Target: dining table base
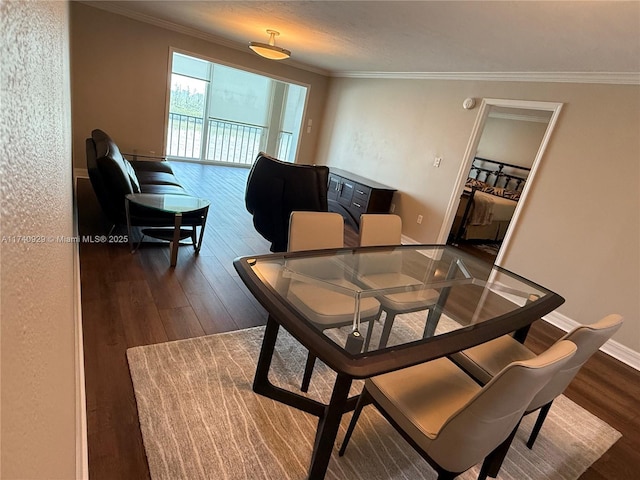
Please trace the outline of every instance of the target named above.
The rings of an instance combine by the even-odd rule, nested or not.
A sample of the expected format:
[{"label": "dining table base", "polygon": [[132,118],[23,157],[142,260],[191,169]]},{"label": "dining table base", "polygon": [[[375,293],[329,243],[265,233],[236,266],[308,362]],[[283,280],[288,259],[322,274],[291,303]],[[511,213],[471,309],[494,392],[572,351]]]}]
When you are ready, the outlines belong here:
[{"label": "dining table base", "polygon": [[353,379],[351,376],[339,373],[335,381],[330,401],[326,404],[300,394],[275,386],[268,377],[280,325],[270,314],[266,326],[253,384],[254,392],[308,413],[319,418],[309,470],[308,480],[324,480],[343,414],[354,410],[359,396],[348,397]]}]

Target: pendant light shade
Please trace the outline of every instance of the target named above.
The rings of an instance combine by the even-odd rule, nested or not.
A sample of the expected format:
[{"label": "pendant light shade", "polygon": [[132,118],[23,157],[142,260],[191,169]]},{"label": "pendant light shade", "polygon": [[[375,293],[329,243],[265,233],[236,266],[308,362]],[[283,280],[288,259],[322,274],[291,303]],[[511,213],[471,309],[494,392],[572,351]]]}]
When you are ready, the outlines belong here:
[{"label": "pendant light shade", "polygon": [[275,37],[279,35],[277,31],[268,29],[269,38],[268,43],[254,42],[250,42],[249,48],[259,55],[265,58],[275,60],[281,60],[291,57],[291,51],[275,46]]}]

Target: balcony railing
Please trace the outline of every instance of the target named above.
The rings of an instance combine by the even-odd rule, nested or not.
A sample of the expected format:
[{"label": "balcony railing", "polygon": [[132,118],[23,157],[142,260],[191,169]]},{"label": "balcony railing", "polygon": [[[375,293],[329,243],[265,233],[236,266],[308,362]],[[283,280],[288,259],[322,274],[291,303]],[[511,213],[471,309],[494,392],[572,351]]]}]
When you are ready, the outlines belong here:
[{"label": "balcony railing", "polygon": [[229,163],[243,165],[251,165],[259,152],[263,143],[263,137],[266,136],[267,128],[255,125],[233,122],[229,122],[221,119],[209,118],[209,129],[207,149],[205,159],[212,161]]},{"label": "balcony railing", "polygon": [[277,151],[276,158],[284,160],[288,160],[290,152],[293,135],[291,132],[281,131],[278,134],[278,140]]},{"label": "balcony railing", "polygon": [[169,114],[167,145],[167,156],[197,159],[201,158],[200,157],[202,132],[202,118],[174,113]]},{"label": "balcony railing", "polygon": [[[208,118],[208,138],[205,144],[204,158],[201,158],[202,150],[203,124],[202,118],[174,113],[169,113],[169,120],[167,142],[167,155],[171,157],[187,158],[191,159],[250,166],[253,162],[260,150],[264,150],[268,131],[267,127],[236,122],[215,118]],[[291,132],[279,131],[276,153],[277,158],[288,159],[293,136]]]}]

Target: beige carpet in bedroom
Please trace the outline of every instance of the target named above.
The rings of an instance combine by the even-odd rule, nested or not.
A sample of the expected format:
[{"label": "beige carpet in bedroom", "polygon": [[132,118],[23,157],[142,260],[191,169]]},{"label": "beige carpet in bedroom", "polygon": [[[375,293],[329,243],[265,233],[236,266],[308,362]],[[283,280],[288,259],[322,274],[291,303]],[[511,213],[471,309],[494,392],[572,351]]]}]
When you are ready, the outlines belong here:
[{"label": "beige carpet in bedroom", "polygon": [[[255,366],[263,334],[263,327],[253,329],[129,349],[127,354],[133,381],[145,448],[153,480],[204,479],[251,480],[303,480],[310,460],[317,418],[253,393],[251,388]],[[561,396],[554,404],[533,450],[528,450],[524,444],[534,421],[534,415],[525,418],[498,478],[502,480],[549,479],[576,479],[621,436],[616,430],[566,398]],[[337,450],[351,415],[345,414],[326,478],[339,480],[400,480],[436,479],[436,473],[420,458],[371,406],[365,408],[346,455],[339,459]],[[270,376],[275,384],[294,390],[298,389],[307,351],[281,329]],[[309,395],[327,401],[335,375],[319,361],[315,369]],[[477,479],[476,467],[459,477],[464,480]],[[361,382],[354,382],[354,392],[361,388]]]}]

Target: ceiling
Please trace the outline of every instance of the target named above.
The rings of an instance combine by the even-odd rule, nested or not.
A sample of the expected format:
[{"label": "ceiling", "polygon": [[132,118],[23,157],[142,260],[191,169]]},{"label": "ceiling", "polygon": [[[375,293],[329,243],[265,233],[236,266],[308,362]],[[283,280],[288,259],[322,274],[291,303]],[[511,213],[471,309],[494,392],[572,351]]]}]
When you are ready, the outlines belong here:
[{"label": "ceiling", "polygon": [[296,66],[336,76],[378,75],[406,73],[510,74],[557,75],[570,73],[604,77],[611,74],[636,81],[622,83],[640,83],[640,1],[303,1],[102,1],[86,3],[158,25],[202,37],[224,45],[247,51],[249,41],[267,42],[266,28],[281,32],[275,44],[292,51],[292,58],[284,61]]}]

